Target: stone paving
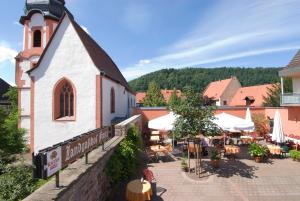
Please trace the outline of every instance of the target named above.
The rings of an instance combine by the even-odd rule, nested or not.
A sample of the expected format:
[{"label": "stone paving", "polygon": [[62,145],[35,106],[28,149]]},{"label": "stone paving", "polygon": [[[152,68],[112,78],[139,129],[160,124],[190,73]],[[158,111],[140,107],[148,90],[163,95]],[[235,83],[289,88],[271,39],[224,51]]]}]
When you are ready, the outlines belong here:
[{"label": "stone paving", "polygon": [[209,169],[208,160],[204,161],[204,166],[211,174],[205,179],[193,180],[180,170],[180,160],[160,163],[150,163],[149,167],[153,172],[157,180],[158,193],[158,197],[153,200],[160,201],[199,201],[203,200],[208,201],[290,201],[300,201],[300,163],[292,161],[291,159],[272,159],[265,163],[256,163],[250,159],[238,159],[234,161],[223,159],[219,170]]}]

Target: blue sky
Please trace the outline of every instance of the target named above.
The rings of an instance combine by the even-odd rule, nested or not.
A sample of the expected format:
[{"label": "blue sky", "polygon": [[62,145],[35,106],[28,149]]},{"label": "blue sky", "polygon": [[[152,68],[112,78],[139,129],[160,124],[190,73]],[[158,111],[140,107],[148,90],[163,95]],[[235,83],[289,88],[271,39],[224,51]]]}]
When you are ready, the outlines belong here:
[{"label": "blue sky", "polygon": [[[87,29],[92,36],[107,52],[117,64],[126,78],[130,80],[144,74],[164,68],[239,66],[251,67],[262,66],[285,66],[300,47],[300,30],[299,21],[300,17],[299,0],[125,0],[66,0],[66,4],[78,23]],[[1,27],[0,36],[0,76],[10,83],[14,83],[14,57],[22,48],[22,26],[17,22],[22,14],[24,5],[24,0],[11,0],[3,2],[0,8],[0,23]]]}]

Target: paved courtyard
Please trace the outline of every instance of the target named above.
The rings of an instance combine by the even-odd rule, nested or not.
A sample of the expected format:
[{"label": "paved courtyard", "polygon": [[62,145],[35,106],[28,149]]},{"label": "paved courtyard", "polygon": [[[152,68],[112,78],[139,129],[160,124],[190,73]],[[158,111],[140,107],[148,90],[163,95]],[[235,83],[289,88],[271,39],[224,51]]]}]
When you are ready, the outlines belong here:
[{"label": "paved courtyard", "polygon": [[161,201],[199,201],[203,200],[208,201],[279,201],[300,201],[300,163],[292,161],[291,159],[272,159],[267,163],[255,163],[252,159],[238,159],[234,161],[230,160],[224,159],[219,170],[212,170],[208,164],[208,159],[203,163],[210,175],[203,179],[193,180],[180,170],[180,160],[160,163],[150,163],[149,167],[153,172],[157,180],[158,193],[159,197],[154,200]]}]

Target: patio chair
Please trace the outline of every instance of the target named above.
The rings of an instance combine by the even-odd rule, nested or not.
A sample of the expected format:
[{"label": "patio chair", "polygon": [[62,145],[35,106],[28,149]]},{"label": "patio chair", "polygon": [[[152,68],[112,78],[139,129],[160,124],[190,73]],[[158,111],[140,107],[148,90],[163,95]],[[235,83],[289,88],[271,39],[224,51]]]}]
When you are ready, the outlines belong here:
[{"label": "patio chair", "polygon": [[157,195],[157,190],[156,186],[157,187],[156,183],[157,183],[155,178],[153,172],[147,168],[143,170],[143,175],[144,179],[145,179],[149,182],[150,182],[153,195],[155,198]]},{"label": "patio chair", "polygon": [[282,147],[281,145],[282,151],[281,152],[282,158],[284,155],[285,159],[287,157],[287,153],[289,153],[289,147],[287,145],[283,145]]}]

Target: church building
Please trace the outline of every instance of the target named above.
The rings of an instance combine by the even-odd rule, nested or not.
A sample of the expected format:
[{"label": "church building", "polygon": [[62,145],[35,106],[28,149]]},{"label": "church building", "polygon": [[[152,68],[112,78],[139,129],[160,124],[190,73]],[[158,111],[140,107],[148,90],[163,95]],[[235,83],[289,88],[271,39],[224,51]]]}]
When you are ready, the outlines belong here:
[{"label": "church building", "polygon": [[78,25],[71,13],[66,9],[64,0],[26,0],[24,13],[19,22],[24,26],[23,41],[23,49],[16,58],[16,83],[18,88],[20,117],[19,127],[26,129],[28,142],[30,146],[31,152],[37,153],[41,150],[53,145],[67,140],[89,131],[106,126],[110,126],[112,121],[116,118],[124,118],[130,116],[132,108],[135,104],[135,94],[130,88],[127,82],[116,65],[106,52]]}]

